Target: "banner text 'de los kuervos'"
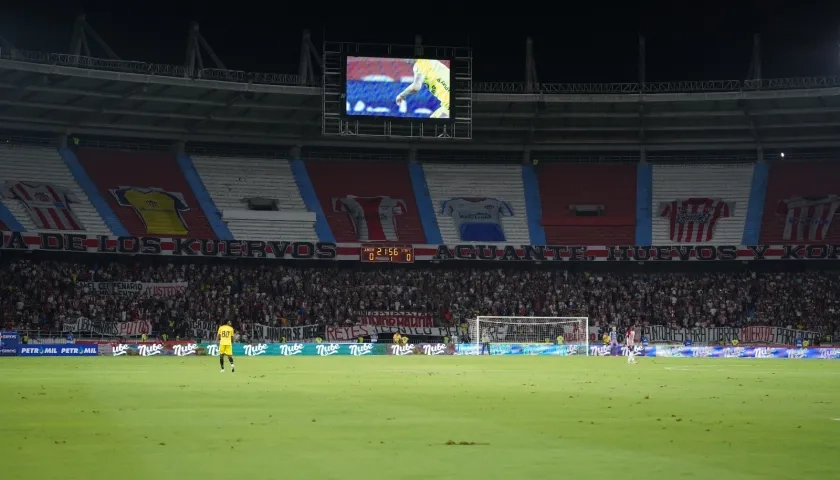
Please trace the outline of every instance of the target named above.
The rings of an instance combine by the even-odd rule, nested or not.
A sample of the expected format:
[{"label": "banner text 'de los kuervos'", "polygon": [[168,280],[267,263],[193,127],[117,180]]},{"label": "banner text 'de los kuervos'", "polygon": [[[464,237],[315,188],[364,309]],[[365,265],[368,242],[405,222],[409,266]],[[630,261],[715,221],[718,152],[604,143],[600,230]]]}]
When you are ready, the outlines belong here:
[{"label": "banner text 'de los kuervos'", "polygon": [[[670,245],[648,246],[626,245],[598,246],[566,245],[498,245],[463,244],[459,245],[413,245],[417,261],[467,260],[472,261],[740,261],[775,260],[840,260],[840,245],[827,244],[797,245]],[[74,234],[3,232],[2,250],[35,250],[77,252],[183,256],[188,257],[234,257],[302,260],[360,260],[360,244],[340,244],[325,242],[300,242],[261,240],[226,240],[181,238],[94,236]]]}]

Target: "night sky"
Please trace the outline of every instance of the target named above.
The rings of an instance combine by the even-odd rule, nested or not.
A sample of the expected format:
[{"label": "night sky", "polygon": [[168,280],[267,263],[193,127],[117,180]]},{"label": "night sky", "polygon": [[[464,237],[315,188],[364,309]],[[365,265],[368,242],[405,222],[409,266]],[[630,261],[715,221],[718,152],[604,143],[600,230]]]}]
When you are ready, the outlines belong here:
[{"label": "night sky", "polygon": [[[492,1],[481,3],[483,12],[494,16],[478,17],[474,9],[455,8],[443,18],[427,13],[424,2],[410,2],[414,9],[395,8],[396,3],[352,2],[318,2],[319,9],[327,15],[312,15],[315,9],[292,2],[102,1],[8,0],[0,3],[0,34],[21,49],[66,53],[76,12],[86,12],[90,23],[123,59],[176,64],[183,64],[189,20],[200,21],[202,34],[230,69],[296,74],[302,29],[309,29],[319,50],[325,32],[330,40],[411,44],[416,33],[423,35],[425,44],[473,46],[475,81],[523,81],[525,37],[533,36],[539,77],[542,82],[616,82],[637,80],[637,34],[644,33],[647,39],[647,81],[744,79],[749,69],[753,32],[763,34],[763,78],[840,75],[840,10],[834,1],[732,0],[724,2],[640,1],[641,9],[628,7],[629,2],[578,2],[595,6],[587,7],[574,2],[530,2],[525,5],[531,16],[497,9]],[[497,4],[511,10],[517,2],[504,2]]]}]

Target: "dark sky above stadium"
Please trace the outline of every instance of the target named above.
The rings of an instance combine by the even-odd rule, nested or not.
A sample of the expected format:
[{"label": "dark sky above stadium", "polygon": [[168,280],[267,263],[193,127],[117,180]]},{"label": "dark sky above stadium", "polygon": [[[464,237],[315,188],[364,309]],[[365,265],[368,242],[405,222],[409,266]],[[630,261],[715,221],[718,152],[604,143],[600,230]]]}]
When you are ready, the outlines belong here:
[{"label": "dark sky above stadium", "polygon": [[459,4],[444,15],[429,8],[446,2],[407,2],[415,8],[407,10],[398,2],[381,3],[353,1],[308,5],[297,2],[265,2],[147,1],[7,0],[0,3],[0,34],[21,49],[67,52],[75,14],[84,11],[90,23],[122,58],[159,63],[183,64],[189,20],[200,21],[201,32],[230,69],[296,74],[302,29],[309,29],[319,50],[325,33],[330,40],[410,44],[418,32],[429,45],[469,45],[473,47],[475,81],[521,81],[524,77],[525,37],[533,36],[539,77],[542,82],[610,82],[633,81],[637,78],[637,34],[642,31],[647,37],[647,81],[744,79],[749,69],[753,32],[762,33],[764,78],[840,74],[840,7],[835,0],[741,0],[693,2],[639,0],[635,2],[532,2],[523,4],[523,14],[516,13],[516,2]]}]

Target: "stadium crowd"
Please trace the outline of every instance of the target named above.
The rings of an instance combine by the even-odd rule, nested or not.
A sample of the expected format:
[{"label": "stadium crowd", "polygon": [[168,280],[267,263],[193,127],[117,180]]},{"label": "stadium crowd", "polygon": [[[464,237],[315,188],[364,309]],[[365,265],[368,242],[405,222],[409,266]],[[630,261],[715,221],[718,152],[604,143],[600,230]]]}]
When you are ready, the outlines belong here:
[{"label": "stadium crowd", "polygon": [[[98,321],[152,320],[156,333],[166,332],[169,336],[188,335],[195,320],[217,324],[230,318],[239,329],[253,323],[271,326],[354,324],[363,311],[419,311],[431,313],[440,325],[455,324],[477,315],[588,316],[593,327],[638,325],[717,326],[772,325],[834,333],[840,323],[840,273],[833,271],[786,273],[573,273],[566,270],[443,267],[366,269],[349,265],[319,265],[309,268],[277,264],[238,263],[165,264],[141,261],[96,263],[7,259],[0,269],[0,311],[5,329],[61,331],[65,323],[83,317]],[[100,295],[85,286],[84,281],[188,282],[186,294],[166,297]]]}]

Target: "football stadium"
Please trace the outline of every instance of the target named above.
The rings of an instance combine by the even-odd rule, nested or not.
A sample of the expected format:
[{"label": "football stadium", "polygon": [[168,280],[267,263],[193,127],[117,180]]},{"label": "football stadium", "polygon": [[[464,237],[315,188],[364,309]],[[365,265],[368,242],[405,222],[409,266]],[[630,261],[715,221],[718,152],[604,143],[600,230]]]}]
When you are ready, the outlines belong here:
[{"label": "football stadium", "polygon": [[298,73],[273,74],[228,69],[193,23],[183,65],[121,59],[81,14],[66,52],[33,51],[0,35],[0,373],[1,476],[12,479],[188,478],[397,479],[592,478],[617,475],[701,479],[803,479],[840,477],[836,443],[840,435],[840,226],[834,224],[840,204],[840,77],[762,78],[758,52],[744,81],[645,82],[644,39],[639,42],[639,80],[626,83],[544,83],[537,80],[532,40],[526,42],[524,83],[473,81],[473,50],[468,46],[393,45],[314,40],[304,31]]}]

